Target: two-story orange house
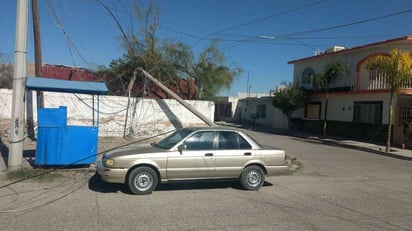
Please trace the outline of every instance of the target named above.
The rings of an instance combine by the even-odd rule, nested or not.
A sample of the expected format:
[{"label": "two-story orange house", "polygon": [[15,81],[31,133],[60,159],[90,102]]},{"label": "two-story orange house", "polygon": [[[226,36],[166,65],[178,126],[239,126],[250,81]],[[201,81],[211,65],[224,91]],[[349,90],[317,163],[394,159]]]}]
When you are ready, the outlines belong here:
[{"label": "two-story orange house", "polygon": [[[350,73],[337,80],[330,88],[327,114],[328,124],[327,134],[361,139],[376,142],[385,141],[387,133],[389,105],[390,92],[383,77],[366,69],[366,59],[378,54],[389,54],[390,50],[395,48],[412,53],[412,35],[351,48],[333,47],[324,52],[317,55],[287,62],[294,65],[294,84],[303,87],[311,92],[309,101],[304,109],[294,114],[294,116],[301,119],[301,128],[313,132],[322,132],[321,124],[324,117],[325,93],[320,91],[313,91],[310,80],[311,75],[322,72],[326,63],[339,60],[348,66]],[[412,146],[412,136],[405,134],[404,121],[412,121],[412,80],[396,92],[393,103],[394,107],[393,114],[393,144],[400,145]]]}]

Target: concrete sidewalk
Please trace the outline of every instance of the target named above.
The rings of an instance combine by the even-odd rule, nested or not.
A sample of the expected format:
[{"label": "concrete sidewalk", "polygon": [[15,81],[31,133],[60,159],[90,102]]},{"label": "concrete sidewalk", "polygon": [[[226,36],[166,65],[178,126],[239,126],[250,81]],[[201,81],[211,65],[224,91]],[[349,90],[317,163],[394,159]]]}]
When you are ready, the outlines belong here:
[{"label": "concrete sidewalk", "polygon": [[338,137],[329,138],[329,137],[324,138],[316,136],[307,136],[307,139],[313,140],[329,145],[335,145],[348,148],[364,151],[391,157],[401,159],[408,160],[412,161],[412,150],[408,149],[404,149],[396,147],[391,147],[389,152],[385,152],[386,147],[385,145],[370,143],[359,141],[352,140]]}]

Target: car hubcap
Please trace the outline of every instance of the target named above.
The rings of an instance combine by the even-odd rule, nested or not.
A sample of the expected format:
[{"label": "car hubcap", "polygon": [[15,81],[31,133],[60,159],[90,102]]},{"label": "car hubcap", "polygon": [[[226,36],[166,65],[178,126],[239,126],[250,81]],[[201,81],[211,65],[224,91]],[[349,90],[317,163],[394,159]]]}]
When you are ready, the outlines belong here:
[{"label": "car hubcap", "polygon": [[150,174],[144,173],[140,173],[135,179],[135,185],[140,191],[144,191],[148,189],[152,186],[153,182],[153,180]]},{"label": "car hubcap", "polygon": [[259,185],[261,181],[261,177],[259,173],[256,171],[250,171],[247,176],[247,180],[249,185],[255,187]]}]

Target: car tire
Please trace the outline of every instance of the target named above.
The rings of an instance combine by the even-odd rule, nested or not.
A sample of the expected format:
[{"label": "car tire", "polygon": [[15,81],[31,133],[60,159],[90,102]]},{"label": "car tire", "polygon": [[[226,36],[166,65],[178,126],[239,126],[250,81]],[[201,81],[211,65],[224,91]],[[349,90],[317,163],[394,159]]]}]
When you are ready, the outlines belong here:
[{"label": "car tire", "polygon": [[240,183],[243,189],[250,190],[256,191],[260,189],[259,188],[263,186],[265,178],[265,175],[263,170],[260,166],[254,165],[245,168],[242,172],[240,176]]},{"label": "car tire", "polygon": [[149,167],[144,166],[142,167],[138,167],[132,170],[129,175],[128,178],[128,184],[129,188],[133,194],[140,195],[151,194],[153,190],[157,187],[158,181],[158,176],[155,170]]}]

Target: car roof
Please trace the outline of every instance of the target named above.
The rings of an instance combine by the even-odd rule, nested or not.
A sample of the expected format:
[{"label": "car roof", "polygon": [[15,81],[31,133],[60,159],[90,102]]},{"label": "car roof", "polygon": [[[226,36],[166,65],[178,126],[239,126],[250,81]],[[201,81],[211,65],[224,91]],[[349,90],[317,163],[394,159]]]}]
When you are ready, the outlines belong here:
[{"label": "car roof", "polygon": [[226,131],[232,131],[241,132],[241,130],[235,128],[222,126],[212,126],[208,127],[186,127],[182,129],[190,129],[194,131]]}]

